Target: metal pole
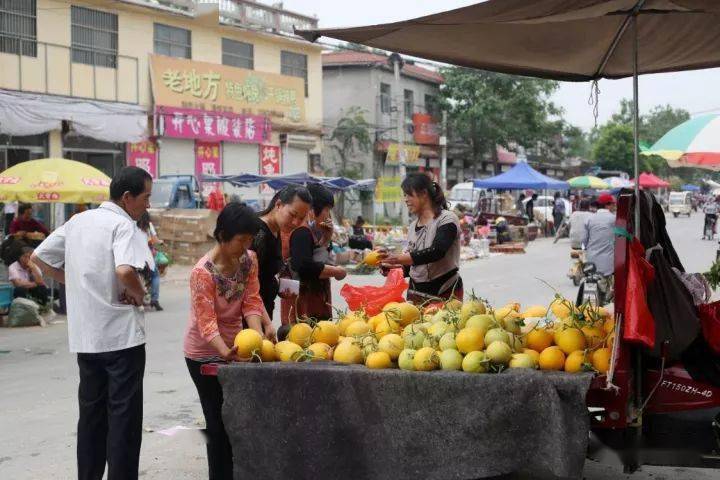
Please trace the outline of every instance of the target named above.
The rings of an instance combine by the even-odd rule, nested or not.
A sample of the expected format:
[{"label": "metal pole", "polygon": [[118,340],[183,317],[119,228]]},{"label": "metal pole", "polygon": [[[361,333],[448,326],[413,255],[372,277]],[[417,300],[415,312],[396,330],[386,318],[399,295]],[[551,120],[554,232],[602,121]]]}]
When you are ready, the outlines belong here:
[{"label": "metal pole", "polygon": [[635,183],[634,188],[635,200],[634,223],[634,233],[637,238],[640,238],[640,210],[639,193],[640,189],[639,182],[639,107],[638,103],[639,99],[638,74],[638,52],[639,48],[638,41],[637,13],[632,17],[633,33],[633,135],[634,145],[633,152]]},{"label": "metal pole", "polygon": [[[404,104],[400,81],[400,73],[402,65],[402,57],[397,53],[393,55],[395,94],[396,102],[397,124],[397,131],[399,175],[401,182],[406,176],[406,156],[404,148]],[[408,212],[403,202],[400,204],[402,224],[408,225]]]},{"label": "metal pole", "polygon": [[447,112],[443,110],[442,115],[442,123],[441,150],[441,166],[440,183],[443,191],[447,191]]}]

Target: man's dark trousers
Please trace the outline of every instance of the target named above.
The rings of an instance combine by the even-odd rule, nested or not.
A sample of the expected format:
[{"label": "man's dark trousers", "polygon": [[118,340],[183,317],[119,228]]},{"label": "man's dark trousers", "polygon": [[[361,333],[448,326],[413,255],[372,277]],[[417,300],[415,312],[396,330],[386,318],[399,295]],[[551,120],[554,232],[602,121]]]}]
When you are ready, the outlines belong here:
[{"label": "man's dark trousers", "polygon": [[80,375],[79,398],[79,407],[80,413],[77,431],[78,480],[102,480],[106,462],[108,466],[108,480],[134,480],[138,478],[139,457],[142,437],[143,391],[143,382],[145,363],[145,345],[141,345],[131,348],[112,352],[94,353],[79,353],[77,357]]}]

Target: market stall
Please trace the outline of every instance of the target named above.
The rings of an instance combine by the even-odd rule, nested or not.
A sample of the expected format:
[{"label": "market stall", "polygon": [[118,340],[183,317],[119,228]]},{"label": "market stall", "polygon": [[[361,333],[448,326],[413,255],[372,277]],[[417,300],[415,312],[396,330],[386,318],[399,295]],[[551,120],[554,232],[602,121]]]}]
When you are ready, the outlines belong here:
[{"label": "market stall", "polygon": [[294,478],[334,479],[423,479],[473,478],[500,475],[522,470],[537,477],[541,474],[575,478],[582,475],[589,426],[584,399],[592,376],[518,370],[499,375],[471,375],[461,372],[435,372],[431,374],[393,370],[370,370],[363,367],[316,363],[237,364],[220,368],[218,373],[226,399],[223,409],[226,429],[237,455],[235,461],[235,478],[289,479]]}]

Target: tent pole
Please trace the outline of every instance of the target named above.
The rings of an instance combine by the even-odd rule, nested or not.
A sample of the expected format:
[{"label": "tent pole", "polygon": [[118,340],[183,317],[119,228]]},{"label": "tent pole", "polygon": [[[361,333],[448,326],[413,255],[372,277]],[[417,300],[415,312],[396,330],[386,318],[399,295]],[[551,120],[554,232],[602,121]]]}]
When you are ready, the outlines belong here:
[{"label": "tent pole", "polygon": [[634,144],[633,149],[634,173],[635,183],[634,187],[635,203],[634,218],[635,230],[634,234],[639,240],[640,236],[640,211],[639,192],[640,188],[639,183],[639,107],[638,103],[639,99],[638,72],[638,52],[639,48],[638,41],[638,35],[637,14],[632,16],[633,32],[633,138]]}]

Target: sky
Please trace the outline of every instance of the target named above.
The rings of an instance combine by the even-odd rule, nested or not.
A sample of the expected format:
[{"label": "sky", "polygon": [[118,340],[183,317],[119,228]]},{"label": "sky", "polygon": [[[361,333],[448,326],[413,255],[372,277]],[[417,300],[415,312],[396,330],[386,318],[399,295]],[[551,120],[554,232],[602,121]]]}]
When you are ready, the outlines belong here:
[{"label": "sky", "polygon": [[[286,0],[282,3],[285,9],[318,17],[320,27],[335,27],[358,26],[404,20],[474,4],[479,0],[445,0],[441,2],[424,0],[363,0],[359,2],[346,0]],[[659,105],[669,104],[676,108],[684,108],[692,114],[707,113],[720,113],[720,69],[641,76],[639,82],[640,113],[644,113]],[[592,89],[589,83],[563,82],[552,100],[564,109],[564,118],[570,123],[589,131],[594,125],[593,108],[587,103]],[[599,84],[600,92],[598,124],[602,123],[618,110],[621,99],[632,97],[632,79],[601,80]],[[320,41],[331,43],[329,38]]]}]

